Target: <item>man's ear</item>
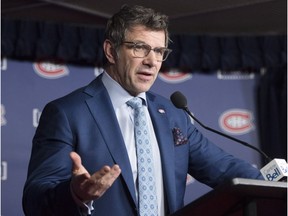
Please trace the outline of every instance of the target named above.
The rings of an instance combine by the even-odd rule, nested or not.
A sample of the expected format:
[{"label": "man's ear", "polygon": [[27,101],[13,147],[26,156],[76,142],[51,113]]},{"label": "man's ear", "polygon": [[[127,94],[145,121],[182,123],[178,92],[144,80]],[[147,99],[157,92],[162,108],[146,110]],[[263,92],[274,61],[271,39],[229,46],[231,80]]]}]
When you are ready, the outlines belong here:
[{"label": "man's ear", "polygon": [[115,64],[116,60],[116,52],[113,46],[112,45],[111,41],[110,41],[106,39],[103,44],[103,47],[105,55],[108,60],[111,64]]}]

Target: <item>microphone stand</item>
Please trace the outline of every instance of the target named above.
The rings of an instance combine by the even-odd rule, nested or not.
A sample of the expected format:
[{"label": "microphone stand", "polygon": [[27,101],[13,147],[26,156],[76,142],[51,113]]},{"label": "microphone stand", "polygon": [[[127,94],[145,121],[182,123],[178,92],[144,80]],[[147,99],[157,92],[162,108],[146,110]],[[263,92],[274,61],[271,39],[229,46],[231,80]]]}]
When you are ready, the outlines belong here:
[{"label": "microphone stand", "polygon": [[199,124],[204,128],[220,135],[237,142],[240,143],[245,146],[253,149],[260,153],[265,159],[268,164],[272,159],[266,154],[266,153],[261,150],[257,148],[252,145],[248,144],[248,143],[223,133],[207,126],[206,126],[203,124],[194,116],[192,114],[188,108],[187,106],[181,108]]}]

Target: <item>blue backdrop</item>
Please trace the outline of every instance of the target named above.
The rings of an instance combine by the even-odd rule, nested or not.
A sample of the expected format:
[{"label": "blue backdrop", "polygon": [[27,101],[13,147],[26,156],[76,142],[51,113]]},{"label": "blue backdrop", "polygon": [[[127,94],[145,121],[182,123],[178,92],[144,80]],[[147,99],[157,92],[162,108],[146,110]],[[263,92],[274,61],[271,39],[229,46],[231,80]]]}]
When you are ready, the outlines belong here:
[{"label": "blue backdrop", "polygon": [[[42,110],[47,102],[64,95],[77,88],[87,84],[101,72],[101,68],[85,67],[70,65],[55,64],[47,62],[36,62],[20,61],[3,59],[1,66],[1,162],[1,206],[2,204],[1,215],[23,215],[21,203],[23,187],[26,177],[33,136]],[[198,119],[208,126],[228,134],[258,147],[256,120],[254,88],[258,75],[253,74],[243,75],[236,72],[228,75],[220,71],[207,75],[195,72],[191,73],[171,70],[160,73],[152,90],[168,98],[175,91],[180,91],[186,95],[190,109]],[[255,151],[205,130],[198,126],[201,131],[218,145],[227,151],[254,164],[261,167],[259,154]],[[189,203],[211,189],[189,177],[187,181],[187,189],[184,203]]]}]

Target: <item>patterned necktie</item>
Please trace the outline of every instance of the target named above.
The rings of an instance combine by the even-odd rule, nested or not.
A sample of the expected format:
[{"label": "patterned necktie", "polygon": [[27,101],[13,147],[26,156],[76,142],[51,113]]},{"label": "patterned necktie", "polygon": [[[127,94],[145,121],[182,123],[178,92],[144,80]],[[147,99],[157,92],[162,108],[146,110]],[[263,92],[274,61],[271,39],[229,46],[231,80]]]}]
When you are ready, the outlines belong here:
[{"label": "patterned necktie", "polygon": [[138,176],[139,210],[141,216],[157,216],[158,212],[157,200],[155,184],[155,178],[154,174],[153,161],[152,150],[148,132],[148,127],[145,114],[144,109],[142,105],[142,98],[136,97],[126,103],[134,109],[134,123],[135,137],[137,157]]}]

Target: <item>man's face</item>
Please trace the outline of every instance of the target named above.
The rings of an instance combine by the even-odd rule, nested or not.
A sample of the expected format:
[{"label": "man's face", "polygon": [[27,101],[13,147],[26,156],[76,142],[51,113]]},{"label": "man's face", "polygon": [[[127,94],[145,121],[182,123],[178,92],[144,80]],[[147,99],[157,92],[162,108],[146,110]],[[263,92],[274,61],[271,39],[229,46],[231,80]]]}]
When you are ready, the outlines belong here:
[{"label": "man's face", "polygon": [[[155,52],[151,50],[146,57],[140,58],[134,56],[133,52],[133,48],[129,44],[125,44],[121,45],[117,53],[117,57],[114,58],[115,61],[112,67],[112,71],[108,72],[110,76],[114,79],[127,91],[132,95],[135,96],[142,92],[148,91],[153,84],[156,79],[162,63],[156,60]],[[149,44],[153,48],[157,47],[165,47],[165,31],[152,31],[147,29],[143,26],[137,26],[132,29],[126,33],[125,41]]]}]

